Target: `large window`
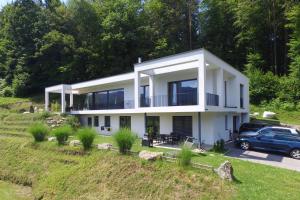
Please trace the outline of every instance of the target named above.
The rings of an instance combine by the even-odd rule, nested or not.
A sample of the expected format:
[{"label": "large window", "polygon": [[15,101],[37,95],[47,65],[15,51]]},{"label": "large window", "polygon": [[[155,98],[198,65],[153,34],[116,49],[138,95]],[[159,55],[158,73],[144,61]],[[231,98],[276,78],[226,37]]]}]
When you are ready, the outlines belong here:
[{"label": "large window", "polygon": [[149,107],[150,105],[149,90],[149,85],[144,85],[146,86],[141,86],[140,89],[140,106],[143,107]]},{"label": "large window", "polygon": [[197,86],[198,84],[196,79],[192,80],[188,80],[172,82],[169,82],[168,89],[168,100],[169,106],[189,105],[197,105]]},{"label": "large window", "polygon": [[85,108],[91,110],[113,109],[120,109],[124,108],[124,89],[118,89],[114,90],[108,90],[91,93],[88,93],[86,96],[85,104]]},{"label": "large window", "polygon": [[120,128],[129,128],[130,130],[131,126],[131,117],[129,116],[120,116]]}]

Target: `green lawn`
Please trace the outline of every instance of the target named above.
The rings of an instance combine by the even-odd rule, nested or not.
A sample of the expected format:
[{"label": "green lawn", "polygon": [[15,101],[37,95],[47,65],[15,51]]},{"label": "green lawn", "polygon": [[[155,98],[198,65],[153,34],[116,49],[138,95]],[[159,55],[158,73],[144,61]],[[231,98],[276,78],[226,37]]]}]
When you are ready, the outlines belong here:
[{"label": "green lawn", "polygon": [[[193,156],[193,162],[211,165],[217,168],[224,160],[230,160],[233,164],[236,181],[232,183],[224,182],[211,171],[188,168],[184,169],[178,167],[176,163],[170,163],[165,161],[151,162],[145,162],[134,156],[123,156],[116,152],[99,151],[95,148],[86,155],[73,155],[73,152],[81,152],[81,147],[57,146],[56,142],[43,142],[39,144],[34,144],[32,139],[26,130],[29,124],[40,119],[39,114],[19,114],[5,113],[0,119],[0,153],[1,157],[0,168],[0,179],[4,178],[19,184],[32,185],[33,195],[44,199],[100,199],[155,199],[200,199],[300,199],[300,191],[295,188],[300,188],[300,173],[292,171],[225,157],[223,155],[209,152],[202,155]],[[173,150],[141,147],[139,139],[133,146],[133,151],[139,151],[143,149],[168,152]],[[112,137],[98,135],[93,144],[108,142],[116,146]],[[8,190],[0,188],[0,194],[4,195]]]},{"label": "green lawn", "polygon": [[276,110],[268,109],[267,109],[261,106],[257,106],[251,105],[251,109],[250,107],[251,113],[258,112],[260,113],[260,117],[259,115],[258,119],[262,119],[262,115],[264,111],[271,111],[276,113],[276,119],[272,120],[268,120],[272,123],[283,123],[295,125],[300,125],[300,111],[295,110],[295,111]]},{"label": "green lawn", "polygon": [[33,198],[30,187],[18,186],[20,185],[13,184],[8,182],[0,181],[0,199],[3,200],[29,200],[33,199]]}]

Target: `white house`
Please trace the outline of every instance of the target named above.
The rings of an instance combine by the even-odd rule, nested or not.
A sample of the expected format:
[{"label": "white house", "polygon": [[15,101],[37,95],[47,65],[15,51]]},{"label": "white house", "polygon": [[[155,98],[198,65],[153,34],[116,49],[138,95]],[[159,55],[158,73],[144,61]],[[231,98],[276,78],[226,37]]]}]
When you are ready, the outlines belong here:
[{"label": "white house", "polygon": [[247,77],[231,66],[205,49],[200,49],[135,64],[133,72],[84,82],[68,85],[64,84],[45,88],[45,109],[49,110],[49,93],[61,93],[61,111],[80,116],[81,124],[93,127],[103,134],[112,134],[121,127],[128,127],[141,137],[146,133],[147,127],[152,127],[157,134],[168,134],[172,132],[182,136],[192,136],[205,144],[211,144],[220,139],[229,140],[231,132],[237,130],[240,124],[249,120],[249,83]]}]

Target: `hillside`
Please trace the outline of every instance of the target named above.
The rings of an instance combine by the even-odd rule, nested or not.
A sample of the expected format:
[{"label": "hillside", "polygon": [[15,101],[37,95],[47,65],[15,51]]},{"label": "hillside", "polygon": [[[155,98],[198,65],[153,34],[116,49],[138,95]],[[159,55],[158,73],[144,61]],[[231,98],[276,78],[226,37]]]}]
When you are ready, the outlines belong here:
[{"label": "hillside", "polygon": [[[116,152],[107,152],[94,149],[87,154],[82,154],[81,147],[57,146],[56,142],[44,142],[37,144],[33,143],[31,136],[27,133],[27,127],[35,121],[42,120],[41,114],[21,114],[7,110],[0,113],[0,153],[1,157],[0,168],[0,181],[6,181],[0,184],[0,197],[6,195],[8,190],[17,197],[12,200],[20,199],[17,195],[25,190],[29,196],[28,187],[19,189],[20,185],[31,186],[33,197],[43,199],[175,199],[221,199],[299,199],[299,192],[293,188],[300,188],[300,173],[291,171],[225,157],[221,154],[210,152],[200,155],[194,155],[193,162],[211,165],[217,167],[227,159],[233,164],[236,181],[230,183],[222,180],[210,171],[190,168],[184,169],[175,164],[164,161],[152,162],[146,162],[133,155],[129,156],[123,156]],[[95,144],[109,142],[115,145],[111,137],[96,136]],[[140,141],[137,141],[133,148],[134,151],[141,151]],[[170,151],[156,148],[149,150],[162,151]],[[18,104],[11,107],[17,110]]]}]

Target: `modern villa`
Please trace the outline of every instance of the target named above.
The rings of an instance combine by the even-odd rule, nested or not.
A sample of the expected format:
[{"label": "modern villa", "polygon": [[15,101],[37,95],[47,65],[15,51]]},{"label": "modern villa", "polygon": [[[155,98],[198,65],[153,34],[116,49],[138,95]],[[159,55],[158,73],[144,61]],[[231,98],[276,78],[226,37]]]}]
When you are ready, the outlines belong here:
[{"label": "modern villa", "polygon": [[150,126],[156,134],[169,134],[174,133],[184,136],[192,136],[202,143],[210,145],[219,139],[230,140],[230,134],[237,130],[240,124],[249,121],[249,82],[247,77],[231,66],[205,49],[200,49],[143,62],[139,61],[134,67],[134,72],[73,84],[64,84],[45,88],[45,109],[50,110],[49,93],[61,93],[61,112],[79,116],[83,125],[94,127],[99,133],[108,135],[112,134],[122,127],[128,127],[142,138]]}]

